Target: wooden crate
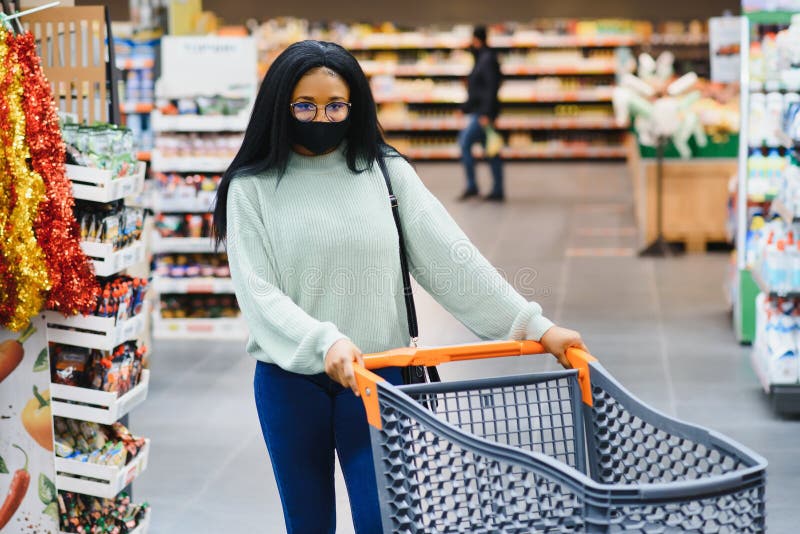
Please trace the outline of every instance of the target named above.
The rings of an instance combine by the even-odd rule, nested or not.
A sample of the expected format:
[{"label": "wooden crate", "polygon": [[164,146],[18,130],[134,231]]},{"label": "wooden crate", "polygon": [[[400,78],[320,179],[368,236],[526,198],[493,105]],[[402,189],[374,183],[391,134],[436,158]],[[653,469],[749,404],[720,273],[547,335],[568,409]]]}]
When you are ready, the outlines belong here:
[{"label": "wooden crate", "polygon": [[[733,159],[694,159],[690,160],[666,160],[664,164],[664,192],[662,202],[664,217],[664,234],[667,240],[685,243],[687,252],[704,252],[708,242],[727,242],[727,231],[726,227],[729,179],[737,172],[737,161]],[[633,173],[636,215],[643,246],[655,239],[657,232],[657,165],[655,160],[639,159],[630,167]]]}]

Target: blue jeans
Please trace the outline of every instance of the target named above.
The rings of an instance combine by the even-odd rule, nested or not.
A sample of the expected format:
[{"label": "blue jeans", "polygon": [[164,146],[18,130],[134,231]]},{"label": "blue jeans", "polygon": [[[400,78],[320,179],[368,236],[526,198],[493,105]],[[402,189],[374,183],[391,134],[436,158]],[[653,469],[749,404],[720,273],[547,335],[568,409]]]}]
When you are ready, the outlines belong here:
[{"label": "blue jeans", "polygon": [[[334,534],[336,525],[334,482],[334,450],[338,453],[347,488],[356,534],[382,534],[381,520],[369,431],[362,401],[326,375],[301,375],[286,371],[275,365],[258,362],[255,370],[254,383],[256,406],[282,503],[286,527],[289,534]],[[398,384],[402,381],[400,368],[388,368],[377,372],[391,383]]]},{"label": "blue jeans", "polygon": [[[480,124],[478,115],[470,115],[468,121],[468,125],[460,134],[458,138],[458,142],[461,152],[461,160],[465,169],[467,183],[466,187],[467,191],[477,191],[477,185],[475,175],[475,162],[472,152],[472,148],[475,143],[479,142],[485,147],[486,140],[484,129]],[[488,159],[493,179],[493,188],[491,194],[501,196],[504,194],[503,180],[503,168],[502,161],[499,155]]]}]

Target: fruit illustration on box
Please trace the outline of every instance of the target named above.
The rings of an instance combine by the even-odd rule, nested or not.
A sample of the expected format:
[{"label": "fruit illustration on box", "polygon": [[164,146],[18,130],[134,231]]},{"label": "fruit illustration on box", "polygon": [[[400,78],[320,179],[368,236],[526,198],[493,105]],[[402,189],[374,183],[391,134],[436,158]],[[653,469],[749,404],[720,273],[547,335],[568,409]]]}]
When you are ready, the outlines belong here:
[{"label": "fruit illustration on box", "polygon": [[21,420],[24,427],[34,440],[41,446],[47,450],[53,451],[52,419],[49,390],[39,393],[38,389],[34,384],[33,389],[34,398],[29,401],[21,412]]},{"label": "fruit illustration on box", "polygon": [[13,372],[23,359],[24,353],[23,345],[37,330],[30,324],[22,333],[18,339],[10,339],[0,343],[0,383]]},{"label": "fruit illustration on box", "polygon": [[28,456],[26,452],[17,445],[12,445],[21,451],[25,457],[25,464],[23,468],[16,471],[9,487],[8,492],[0,508],[0,530],[2,530],[14,515],[22,502],[27,492],[30,481],[30,475],[28,471]]}]

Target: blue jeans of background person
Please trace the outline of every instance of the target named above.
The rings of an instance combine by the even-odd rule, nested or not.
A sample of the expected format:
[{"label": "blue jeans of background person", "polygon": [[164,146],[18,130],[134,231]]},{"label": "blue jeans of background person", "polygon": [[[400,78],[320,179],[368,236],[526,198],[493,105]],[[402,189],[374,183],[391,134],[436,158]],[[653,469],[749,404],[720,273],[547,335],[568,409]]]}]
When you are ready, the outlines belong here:
[{"label": "blue jeans of background person", "polygon": [[[353,520],[357,534],[380,534],[382,530],[377,488],[368,426],[362,400],[325,375],[301,375],[286,371],[275,365],[258,362],[255,370],[254,383],[256,406],[281,498],[288,534],[334,534],[336,525],[334,482],[334,450],[338,453],[349,496]],[[400,368],[388,368],[377,372],[391,383],[398,384],[402,381]]]},{"label": "blue jeans of background person", "polygon": [[[478,115],[469,115],[467,127],[460,133],[458,141],[461,152],[461,159],[465,169],[467,184],[467,191],[474,192],[478,191],[475,174],[475,160],[472,154],[472,148],[474,144],[480,142],[485,148],[486,138],[484,130],[480,124]],[[504,192],[503,181],[503,168],[502,161],[499,155],[489,159],[493,180],[493,188],[491,194],[495,196],[503,196]]]}]

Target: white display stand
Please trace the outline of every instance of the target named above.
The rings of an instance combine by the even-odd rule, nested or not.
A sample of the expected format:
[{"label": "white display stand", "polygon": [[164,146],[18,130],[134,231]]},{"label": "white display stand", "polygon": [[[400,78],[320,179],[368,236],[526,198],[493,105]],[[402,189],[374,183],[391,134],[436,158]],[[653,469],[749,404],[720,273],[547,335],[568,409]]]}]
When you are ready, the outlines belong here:
[{"label": "white display stand", "polygon": [[147,396],[149,384],[149,369],[143,369],[139,384],[120,397],[114,392],[106,392],[79,387],[56,384],[51,384],[51,402],[54,415],[109,425],[117,421],[144,401]]},{"label": "white display stand", "polygon": [[94,264],[96,275],[105,277],[111,276],[118,273],[143,261],[145,256],[145,245],[141,242],[137,242],[127,247],[117,250],[110,244],[89,242],[84,241],[81,244],[84,253],[92,259]]},{"label": "white display stand", "polygon": [[157,232],[152,235],[151,249],[153,253],[214,253],[214,243],[211,238],[207,237],[194,238],[180,237],[175,237],[167,238],[161,237]]},{"label": "white display stand", "polygon": [[154,149],[151,154],[151,170],[155,172],[190,172],[221,173],[226,171],[232,160],[232,157],[164,157],[158,149]]},{"label": "white display stand", "polygon": [[55,461],[56,475],[56,483],[59,489],[104,498],[114,498],[146,469],[150,450],[150,440],[146,439],[145,444],[138,453],[136,457],[127,464],[120,467],[107,466],[56,457]]},{"label": "white display stand", "polygon": [[[256,42],[252,38],[208,36],[165,36],[161,44],[161,77],[156,84],[156,97],[164,99],[221,96],[249,99],[250,105],[234,116],[164,115],[156,111],[152,116],[154,131],[158,134],[168,132],[194,132],[198,133],[225,132],[244,132],[248,125],[258,85]],[[153,313],[153,337],[157,339],[246,339],[247,329],[243,318],[214,318],[164,319],[157,306]],[[154,172],[175,173],[201,173],[218,174],[226,172],[233,157],[180,157],[166,156],[159,150],[153,150],[151,168]],[[201,278],[174,279],[155,277],[153,288],[157,302],[160,294],[234,294],[234,288],[231,279]],[[208,213],[212,208],[216,192],[203,191],[191,197],[152,195],[151,206],[156,213]],[[164,238],[154,232],[150,248],[154,254],[210,254],[216,252],[213,241],[209,237],[193,238],[186,237]]]},{"label": "white display stand", "polygon": [[127,341],[134,340],[144,333],[146,322],[147,308],[143,303],[143,309],[139,314],[119,322],[113,317],[79,316],[65,317],[57,312],[46,312],[49,341],[71,345],[109,351]]},{"label": "white display stand", "polygon": [[138,162],[132,175],[121,177],[113,177],[111,171],[66,164],[66,175],[72,181],[73,195],[76,199],[105,203],[113,201],[138,194],[142,191],[146,169],[146,163]]},{"label": "white display stand", "polygon": [[199,115],[164,115],[156,110],[151,115],[151,123],[154,132],[244,132],[249,122],[251,109],[247,108],[235,115],[226,116],[222,115],[205,116]]}]

